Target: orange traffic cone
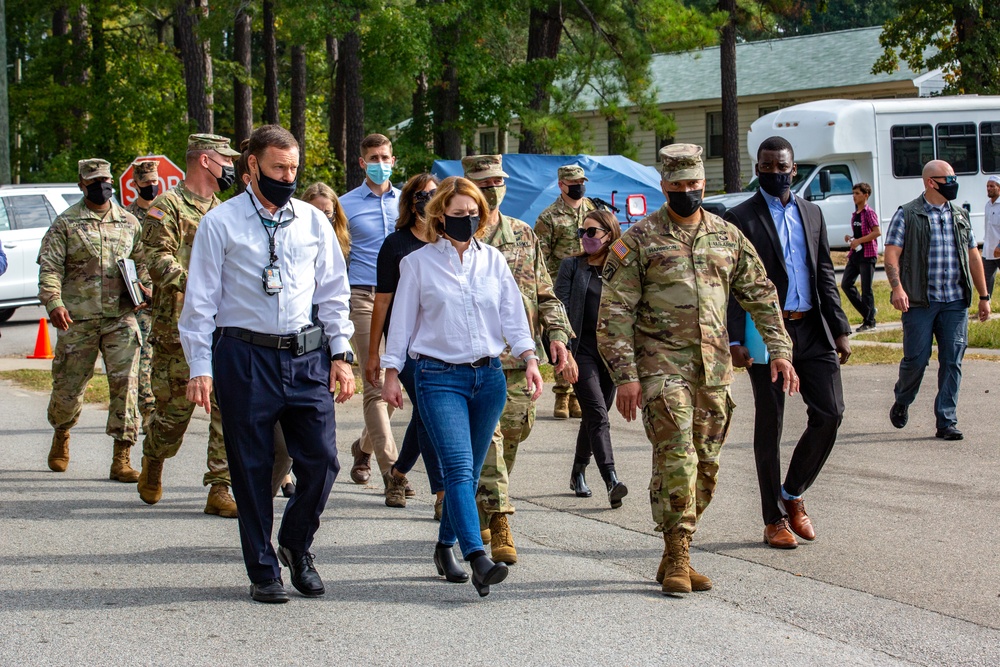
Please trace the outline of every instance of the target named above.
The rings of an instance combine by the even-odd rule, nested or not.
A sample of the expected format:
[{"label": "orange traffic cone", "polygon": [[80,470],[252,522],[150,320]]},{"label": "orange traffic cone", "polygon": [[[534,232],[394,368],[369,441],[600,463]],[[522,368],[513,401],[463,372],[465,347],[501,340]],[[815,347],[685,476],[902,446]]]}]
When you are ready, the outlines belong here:
[{"label": "orange traffic cone", "polygon": [[36,340],[35,350],[33,355],[29,355],[25,358],[32,359],[53,359],[54,356],[50,340],[48,321],[46,318],[40,318],[39,329]]}]

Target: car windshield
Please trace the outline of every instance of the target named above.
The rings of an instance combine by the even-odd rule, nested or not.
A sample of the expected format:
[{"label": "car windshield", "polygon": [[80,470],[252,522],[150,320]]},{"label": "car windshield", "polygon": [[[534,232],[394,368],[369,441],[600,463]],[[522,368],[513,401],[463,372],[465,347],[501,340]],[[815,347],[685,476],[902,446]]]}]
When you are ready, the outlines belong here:
[{"label": "car windshield", "polygon": [[[792,184],[791,188],[794,192],[801,183],[807,179],[812,173],[816,169],[816,165],[810,164],[797,164],[797,172]],[[745,192],[755,192],[759,189],[758,180],[755,176],[747,185],[744,189]]]}]

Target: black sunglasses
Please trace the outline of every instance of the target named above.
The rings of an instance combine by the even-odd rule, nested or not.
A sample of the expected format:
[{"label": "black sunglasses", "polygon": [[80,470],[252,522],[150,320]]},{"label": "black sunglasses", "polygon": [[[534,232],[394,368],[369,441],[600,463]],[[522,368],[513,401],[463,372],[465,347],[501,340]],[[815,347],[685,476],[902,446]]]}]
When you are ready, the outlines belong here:
[{"label": "black sunglasses", "polygon": [[935,176],[929,177],[933,180],[937,181],[937,179],[944,179],[943,182],[945,184],[951,184],[957,182],[957,177],[953,175],[948,175],[946,176]]},{"label": "black sunglasses", "polygon": [[594,238],[599,231],[603,234],[606,234],[610,231],[601,227],[593,227],[589,228],[578,228],[578,235],[581,239],[585,236],[590,238]]}]

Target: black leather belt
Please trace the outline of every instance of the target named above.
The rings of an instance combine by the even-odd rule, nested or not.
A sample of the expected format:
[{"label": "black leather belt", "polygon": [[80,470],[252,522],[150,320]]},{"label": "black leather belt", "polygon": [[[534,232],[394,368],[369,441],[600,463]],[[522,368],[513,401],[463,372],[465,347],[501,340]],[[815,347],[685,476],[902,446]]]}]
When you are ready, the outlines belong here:
[{"label": "black leather belt", "polygon": [[281,350],[292,349],[298,334],[284,335],[286,336],[259,333],[236,327],[225,327],[220,330],[222,336],[232,337],[245,342],[258,346]]},{"label": "black leather belt", "polygon": [[434,361],[438,363],[460,366],[469,366],[473,368],[478,368],[486,366],[490,363],[493,357],[485,356],[479,359],[469,363],[457,363],[447,362],[436,358],[421,354],[417,358],[427,360]]},{"label": "black leather belt", "polygon": [[351,290],[359,290],[367,292],[373,295],[376,291],[376,287],[372,285],[351,285]]}]

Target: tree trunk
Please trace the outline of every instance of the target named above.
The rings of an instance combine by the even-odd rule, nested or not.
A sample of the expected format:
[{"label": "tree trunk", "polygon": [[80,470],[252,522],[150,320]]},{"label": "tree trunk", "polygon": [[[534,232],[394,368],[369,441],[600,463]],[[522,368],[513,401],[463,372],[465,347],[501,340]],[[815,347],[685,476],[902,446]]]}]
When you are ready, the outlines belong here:
[{"label": "tree trunk", "polygon": [[508,131],[507,127],[498,127],[497,134],[497,150],[499,154],[504,154],[508,153]]},{"label": "tree trunk", "polygon": [[237,65],[237,73],[234,77],[233,85],[234,91],[234,143],[238,148],[242,141],[250,136],[253,126],[252,89],[249,82],[252,75],[252,57],[251,53],[252,19],[242,8],[237,15],[235,22],[233,39],[234,59]]},{"label": "tree trunk", "polygon": [[306,116],[307,82],[306,51],[304,45],[294,45],[291,50],[291,110],[290,129],[299,144],[299,166],[300,172],[304,168],[306,151]]},{"label": "tree trunk", "polygon": [[263,119],[266,124],[279,124],[279,109],[277,71],[277,46],[276,41],[274,8],[272,0],[263,0],[263,29],[265,73],[265,102]]},{"label": "tree trunk", "polygon": [[345,140],[344,107],[339,87],[340,80],[338,76],[339,40],[331,34],[326,35],[326,56],[329,80],[327,104],[328,126],[328,145],[333,156],[343,165],[344,161],[343,151]]},{"label": "tree trunk", "polygon": [[[527,63],[544,59],[551,61],[553,65],[558,54],[562,32],[561,2],[551,2],[544,8],[533,7],[530,12],[527,52]],[[527,106],[533,113],[526,114],[530,117],[545,114],[549,111],[550,101],[549,87],[552,83],[554,71],[550,69],[534,86],[534,93]],[[532,128],[522,125],[522,137],[519,146],[519,153],[539,154],[547,152],[546,136],[536,133]]]},{"label": "tree trunk", "polygon": [[737,88],[736,37],[736,0],[719,0],[718,8],[729,15],[728,21],[722,26],[720,49],[723,143],[722,141],[724,189],[728,193],[741,191],[739,137],[739,122]]},{"label": "tree trunk", "polygon": [[212,68],[210,50],[210,42],[201,40],[196,32],[201,18],[207,11],[206,0],[180,0],[176,7],[176,30],[179,40],[185,78],[188,120],[200,133],[212,133],[214,129],[213,97],[211,92],[212,80]]},{"label": "tree trunk", "polygon": [[[92,77],[92,89],[98,96],[107,88],[107,44],[103,24],[102,0],[90,0],[91,4],[89,11],[92,49],[91,53],[90,66]],[[110,109],[105,105],[97,104],[92,107],[91,114],[91,121],[88,133],[89,141],[92,154],[106,159],[110,155],[111,147],[111,129],[107,119]]]},{"label": "tree trunk", "polygon": [[[72,15],[71,24],[72,57],[68,69],[73,75],[77,84],[81,86],[86,86],[89,76],[86,64],[88,60],[88,46],[89,28],[87,8],[85,3],[81,2],[76,8],[76,12]],[[75,96],[69,111],[78,122],[84,115],[83,107],[78,102],[85,102]]]},{"label": "tree trunk", "polygon": [[7,68],[7,48],[5,15],[6,13],[5,0],[0,0],[0,185],[7,185],[11,183],[11,174],[8,89]]},{"label": "tree trunk", "polygon": [[415,88],[411,100],[411,125],[408,133],[415,143],[425,146],[432,138],[430,128],[431,124],[428,117],[428,79],[425,71],[421,71],[415,78]]},{"label": "tree trunk", "polygon": [[[52,27],[53,40],[59,45],[59,57],[67,59],[72,58],[72,46],[69,39],[70,17],[68,6],[63,5],[55,8],[53,12]],[[59,147],[67,147],[71,146],[72,131],[65,119],[61,118],[54,130]],[[60,86],[67,87],[71,84],[71,68],[64,67],[53,73],[55,80]]]},{"label": "tree trunk", "polygon": [[[361,94],[362,80],[360,56],[360,38],[358,32],[350,31],[343,37],[338,69],[338,79],[344,79],[343,97],[345,110],[345,148],[346,185],[348,190],[358,187],[364,179],[364,172],[357,160],[361,152],[360,144],[364,137],[364,108]],[[360,17],[356,13],[354,21],[359,23]]]}]

